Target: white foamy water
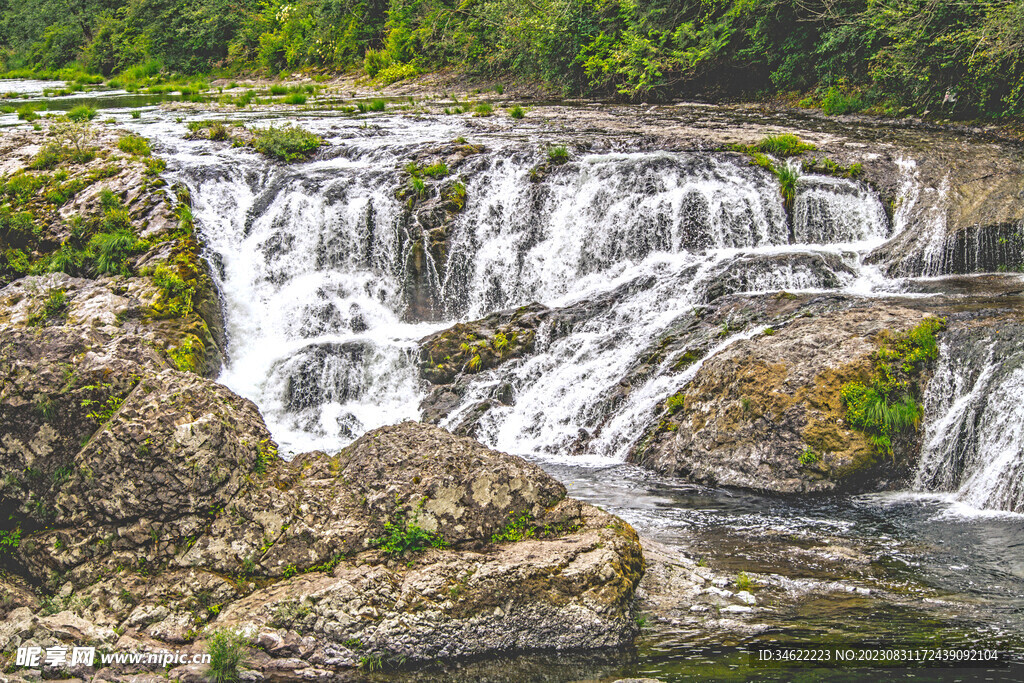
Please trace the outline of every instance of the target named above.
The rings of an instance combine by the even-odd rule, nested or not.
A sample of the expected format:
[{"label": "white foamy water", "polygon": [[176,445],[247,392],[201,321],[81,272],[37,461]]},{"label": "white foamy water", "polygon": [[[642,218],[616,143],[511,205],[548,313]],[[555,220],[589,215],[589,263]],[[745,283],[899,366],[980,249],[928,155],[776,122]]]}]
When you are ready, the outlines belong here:
[{"label": "white foamy water", "polygon": [[926,414],[933,416],[926,425],[924,442],[914,483],[915,490],[948,492],[953,500],[969,508],[1024,512],[1024,425],[1019,412],[1024,404],[1024,368],[1019,357],[1007,358],[1006,348],[993,341],[985,346],[980,363],[965,349],[954,349],[948,344],[942,344],[937,372],[929,384],[926,400]]},{"label": "white foamy water", "polygon": [[[514,453],[600,465],[623,461],[667,397],[684,387],[702,363],[680,364],[677,350],[645,367],[653,345],[691,318],[694,308],[727,293],[789,291],[889,294],[902,288],[861,258],[919,218],[921,198],[942,189],[920,188],[913,161],[900,160],[904,181],[892,226],[876,194],[861,183],[811,174],[799,177],[792,226],[788,226],[776,180],[767,171],[717,155],[661,152],[588,154],[575,158],[534,183],[530,171],[545,158],[542,146],[516,138],[491,137],[466,171],[467,205],[450,227],[445,261],[431,265],[430,294],[439,303],[441,318],[428,324],[410,317],[409,248],[424,230],[403,208],[394,192],[405,180],[401,168],[419,150],[474,132],[454,120],[377,118],[368,130],[351,120],[325,118],[302,121],[334,143],[326,160],[289,166],[271,164],[249,151],[181,141],[181,126],[160,123],[175,170],[189,186],[222,294],[229,338],[228,361],[220,380],[259,405],[283,451],[335,450],[373,427],[417,417],[425,389],[416,367],[419,338],[457,322],[536,301],[549,306],[577,307],[581,312],[567,328],[540,327],[534,355],[473,376],[445,426],[457,427],[490,401],[474,434],[488,445]],[[929,423],[918,488],[951,492],[962,504],[984,507],[1017,495],[1011,483],[1018,459],[997,444],[1020,437],[1007,406],[1019,401],[1016,374],[998,384],[964,384],[949,367],[950,379],[935,378],[945,398],[928,398],[941,418]],[[954,435],[970,426],[970,456],[947,452]],[[706,358],[758,330],[726,335]],[[508,406],[492,400],[498,394],[513,398]]]}]

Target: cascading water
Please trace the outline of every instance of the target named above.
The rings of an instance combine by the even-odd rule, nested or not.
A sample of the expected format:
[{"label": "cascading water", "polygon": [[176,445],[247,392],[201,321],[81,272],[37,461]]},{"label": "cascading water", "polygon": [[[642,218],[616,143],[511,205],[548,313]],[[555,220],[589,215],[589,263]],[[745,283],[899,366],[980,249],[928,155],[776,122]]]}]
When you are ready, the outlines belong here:
[{"label": "cascading water", "polygon": [[[801,178],[791,230],[774,177],[763,170],[712,155],[668,153],[592,154],[555,169],[541,182],[532,182],[536,151],[503,142],[493,154],[478,162],[467,182],[468,205],[451,228],[445,264],[432,264],[447,323],[534,301],[564,305],[619,288],[620,298],[566,336],[539,344],[541,352],[527,362],[479,376],[465,403],[497,384],[510,383],[517,398],[512,406],[491,412],[478,436],[489,444],[518,453],[556,453],[571,446],[595,456],[622,460],[643,419],[678,379],[667,360],[623,403],[617,386],[648,345],[696,305],[726,291],[835,288],[856,278],[859,249],[883,241],[890,231],[879,200],[858,183],[817,176]],[[349,137],[330,159],[296,167],[268,167],[241,153],[224,152],[224,163],[179,159],[216,263],[227,315],[230,359],[221,381],[258,403],[286,449],[334,448],[375,426],[417,416],[420,392],[414,362],[417,339],[437,327],[404,322],[409,238],[395,190],[403,181],[399,169],[415,145]]]},{"label": "cascading water", "polygon": [[[512,397],[486,411],[473,432],[484,443],[510,452],[561,457],[568,453],[603,462],[622,462],[659,404],[700,367],[681,367],[672,353],[646,368],[652,342],[672,332],[697,306],[734,292],[849,289],[861,291],[878,276],[860,263],[862,255],[904,229],[920,198],[913,163],[903,160],[904,194],[891,227],[879,198],[862,183],[817,175],[801,175],[790,219],[772,174],[732,158],[706,154],[657,152],[588,154],[535,178],[539,152],[518,140],[492,139],[466,175],[468,204],[449,227],[444,260],[430,263],[432,295],[441,307],[441,318],[431,323],[409,322],[408,251],[416,229],[394,191],[405,181],[400,169],[413,152],[456,131],[426,122],[405,131],[400,141],[386,131],[363,134],[336,126],[321,132],[341,138],[328,159],[298,166],[272,166],[246,152],[225,149],[215,160],[186,148],[177,155],[181,176],[190,184],[223,295],[230,342],[229,361],[221,380],[259,404],[285,450],[334,449],[372,427],[418,417],[423,390],[416,369],[417,339],[453,323],[535,301],[554,307],[580,306],[587,312],[556,334],[546,322],[539,327],[534,355],[473,376],[458,405],[442,424],[453,428],[498,391]],[[993,451],[1011,413],[996,403],[1015,397],[1017,375],[1010,374],[963,406],[966,382],[946,359],[930,394],[929,413],[945,416],[931,423],[917,487],[952,491],[971,504],[1016,509],[1020,491],[1004,481],[1018,460]],[[722,347],[740,337],[724,337]]]},{"label": "cascading water", "polygon": [[[332,453],[369,428],[419,416],[428,388],[419,378],[418,340],[455,323],[537,301],[553,311],[537,329],[533,353],[461,378],[462,387],[443,425],[474,424],[473,435],[491,447],[538,459],[577,496],[619,515],[646,537],[734,570],[760,572],[819,596],[807,577],[832,577],[822,566],[837,565],[836,576],[879,600],[863,607],[885,617],[848,620],[847,601],[816,600],[837,606],[818,621],[822,629],[850,621],[865,624],[866,634],[902,638],[918,620],[875,597],[877,584],[863,583],[852,567],[918,566],[925,581],[945,596],[935,609],[958,610],[982,602],[996,606],[983,615],[990,623],[1019,628],[1019,606],[1004,596],[1018,590],[1023,569],[1012,557],[989,550],[1013,537],[1004,520],[936,521],[944,509],[907,494],[796,501],[681,485],[624,462],[665,399],[686,385],[705,361],[761,328],[712,330],[700,358],[685,362],[681,346],[656,354],[659,340],[676,334],[694,319],[694,312],[732,294],[800,291],[890,295],[905,283],[884,277],[881,265],[865,265],[866,255],[920,217],[913,163],[902,162],[905,182],[891,225],[879,197],[863,183],[808,174],[799,179],[791,217],[787,218],[778,184],[770,173],[727,154],[610,151],[576,156],[537,179],[530,170],[545,160],[541,143],[518,129],[514,134],[482,133],[468,119],[373,118],[373,126],[329,116],[302,124],[329,139],[329,152],[319,160],[294,166],[273,165],[247,151],[182,141],[180,127],[170,131],[171,169],[191,187],[194,207],[221,291],[229,337],[228,360],[220,381],[258,404],[284,454],[319,449]],[[1021,429],[1016,415],[1024,392],[1024,363],[1005,365],[1013,341],[980,334],[962,360],[960,339],[946,341],[927,398],[926,444],[915,488],[944,491],[970,505],[1020,509]],[[444,227],[444,249],[420,251],[427,264],[411,285],[412,243],[440,229],[426,225],[415,207],[411,211],[395,190],[409,181],[401,170],[414,155],[439,153],[460,135],[487,145],[454,173],[464,174],[466,206]],[[428,288],[429,306],[413,306],[409,287]],[[957,607],[943,608],[950,594],[968,595]],[[801,555],[818,546],[820,562]],[[902,589],[907,575],[896,569],[896,582]],[[809,628],[801,610],[797,630]]]},{"label": "cascading water", "polygon": [[280,166],[263,173],[264,164],[243,158],[221,165],[184,166],[183,172],[193,188],[196,215],[200,215],[209,248],[213,253],[226,316],[230,359],[220,380],[260,405],[279,438],[291,450],[337,446],[376,426],[416,417],[417,376],[414,363],[415,341],[426,330],[399,321],[402,298],[402,257],[397,232],[398,204],[393,195],[395,161],[392,153],[366,150],[298,168]]},{"label": "cascading water", "polygon": [[924,443],[914,484],[916,490],[950,492],[955,499],[972,507],[1024,512],[1024,426],[1019,415],[1020,406],[1024,403],[1024,352],[1020,352],[1020,326],[1010,324],[995,330],[981,330],[956,340],[956,346],[945,342],[941,347],[938,369],[928,388],[926,399],[926,414],[933,417],[926,426]]}]

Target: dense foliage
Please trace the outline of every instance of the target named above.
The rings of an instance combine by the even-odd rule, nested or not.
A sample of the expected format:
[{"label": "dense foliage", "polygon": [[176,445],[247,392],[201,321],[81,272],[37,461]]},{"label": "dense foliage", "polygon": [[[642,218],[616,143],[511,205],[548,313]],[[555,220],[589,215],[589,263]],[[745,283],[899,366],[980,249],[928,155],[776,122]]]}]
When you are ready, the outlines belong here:
[{"label": "dense foliage", "polygon": [[364,68],[369,75],[386,83],[443,66],[457,66],[483,75],[539,79],[568,93],[615,94],[636,100],[696,95],[723,96],[800,92],[808,103],[834,115],[869,108],[892,113],[927,110],[965,116],[1020,116],[1024,111],[1024,2],[1007,0],[0,0],[0,44],[7,68],[55,69],[72,64],[106,75],[132,67],[193,73],[216,68],[280,70],[302,68],[337,70]]}]

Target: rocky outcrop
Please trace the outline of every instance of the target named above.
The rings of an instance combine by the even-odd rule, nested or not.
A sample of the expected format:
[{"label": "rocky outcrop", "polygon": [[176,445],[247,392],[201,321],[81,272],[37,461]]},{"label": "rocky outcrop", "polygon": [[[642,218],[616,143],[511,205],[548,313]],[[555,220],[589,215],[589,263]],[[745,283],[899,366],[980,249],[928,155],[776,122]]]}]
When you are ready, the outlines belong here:
[{"label": "rocky outcrop", "polygon": [[[4,271],[12,281],[0,290],[0,649],[6,658],[20,645],[91,645],[118,652],[163,648],[202,653],[210,636],[221,629],[239,630],[248,640],[247,664],[266,679],[343,678],[362,667],[535,650],[588,649],[623,646],[636,635],[633,594],[644,570],[639,541],[630,526],[598,509],[567,497],[565,488],[534,465],[425,424],[407,423],[370,432],[338,454],[308,453],[283,462],[256,406],[203,376],[218,371],[222,342],[216,298],[196,239],[186,190],[164,201],[157,181],[144,182],[140,196],[112,173],[107,184],[77,190],[74,210],[96,216],[88,234],[61,234],[20,246],[14,260],[44,274]],[[509,358],[533,343],[523,312],[495,322],[492,342],[503,329],[510,334]],[[102,264],[97,235],[116,235],[128,245],[116,264]],[[120,664],[101,673],[105,681],[155,675],[151,668]],[[170,673],[181,680],[206,679],[206,669],[184,667]],[[92,676],[93,670],[68,669],[63,676]],[[95,154],[113,163],[118,156],[105,147]],[[44,222],[58,232],[68,227],[56,218]],[[42,207],[25,205],[42,225]],[[104,133],[98,144],[114,144],[117,136]],[[427,210],[416,196],[409,209]],[[507,355],[497,343],[487,354]]]},{"label": "rocky outcrop", "polygon": [[875,361],[874,356],[884,335],[907,331],[926,316],[920,311],[889,305],[868,305],[813,317],[799,317],[771,333],[740,340],[704,362],[691,381],[667,402],[658,425],[649,431],[630,457],[633,461],[660,472],[711,485],[724,485],[789,493],[825,491],[854,486],[868,476],[879,476],[880,454],[863,433],[847,425],[841,389],[850,382],[870,383]]},{"label": "rocky outcrop", "polygon": [[[551,310],[537,303],[525,306],[494,313],[481,320],[458,324],[420,340],[419,365],[420,373],[432,386],[420,405],[422,420],[435,425],[459,405],[474,375],[529,354],[533,351],[537,329]],[[461,423],[452,427],[454,434],[472,435],[481,416],[491,408],[511,401],[511,386],[499,386],[475,405]]]},{"label": "rocky outcrop", "polygon": [[905,162],[902,171],[904,186],[895,213],[896,225],[906,229],[870,255],[869,261],[880,264],[885,272],[892,277],[925,275],[930,276],[1011,270],[1019,270],[1024,264],[1024,244],[1020,229],[1024,222],[1024,162],[1019,151],[1007,145],[976,143],[969,145],[935,145],[914,163]]},{"label": "rocky outcrop", "polygon": [[441,279],[444,273],[449,251],[448,242],[455,218],[463,209],[467,200],[465,178],[456,174],[470,169],[474,157],[484,151],[485,147],[460,140],[452,143],[420,150],[405,166],[406,183],[396,191],[396,197],[403,202],[403,212],[399,231],[399,251],[403,256],[405,279],[404,283],[405,317],[413,321],[438,320],[444,317],[443,303],[439,297]]},{"label": "rocky outcrop", "polygon": [[[83,623],[80,631],[115,651],[158,647],[202,651],[205,638],[222,627],[243,631],[256,647],[248,664],[279,680],[337,675],[368,661],[406,662],[542,649],[588,649],[626,645],[635,633],[632,595],[644,569],[636,532],[617,518],[567,497],[564,487],[534,465],[418,422],[372,431],[335,456],[311,452],[288,462],[279,460],[255,406],[206,379],[172,370],[148,372],[139,364],[141,375],[80,450],[70,443],[48,448],[29,443],[0,460],[5,486],[0,492],[3,507],[27,509],[12,556],[3,559],[9,571],[45,588],[43,601],[12,582],[6,621],[23,625],[0,633],[0,649],[64,640],[68,631],[32,614],[40,610]],[[2,442],[13,443],[10,425]]]}]

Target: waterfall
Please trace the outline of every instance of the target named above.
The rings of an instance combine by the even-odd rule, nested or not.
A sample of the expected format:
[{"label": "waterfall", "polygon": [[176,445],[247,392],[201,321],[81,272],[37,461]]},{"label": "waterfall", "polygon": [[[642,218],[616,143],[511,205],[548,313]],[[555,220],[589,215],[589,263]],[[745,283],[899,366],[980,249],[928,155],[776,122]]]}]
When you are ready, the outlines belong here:
[{"label": "waterfall", "polygon": [[[547,322],[539,330],[533,356],[475,376],[460,405],[441,425],[460,430],[470,418],[479,417],[479,426],[470,432],[487,444],[506,451],[562,457],[568,453],[601,461],[622,462],[661,402],[688,380],[700,365],[677,369],[679,358],[670,355],[653,368],[638,372],[657,341],[689,321],[695,306],[729,293],[789,290],[829,290],[852,284],[858,275],[860,251],[885,240],[891,230],[879,198],[859,183],[821,176],[799,178],[791,230],[774,176],[762,169],[717,156],[660,152],[639,154],[594,154],[559,168],[541,183],[531,183],[529,163],[514,159],[493,160],[468,186],[473,201],[455,228],[445,281],[445,299],[450,317],[479,317],[490,311],[534,301],[582,309],[568,333],[553,334]],[[493,405],[492,396],[508,387],[515,398],[510,405]]]},{"label": "waterfall", "polygon": [[471,200],[451,237],[451,250],[442,284],[446,312],[450,318],[480,317],[491,311],[535,300],[547,303],[607,286],[607,281],[655,254],[707,254],[733,249],[764,249],[791,244],[829,244],[884,240],[890,228],[879,198],[857,182],[810,175],[800,180],[794,212],[794,232],[792,236],[774,177],[764,170],[713,155],[654,152],[638,154],[592,154],[558,168],[541,182],[529,182],[534,158],[496,157],[471,179],[468,190]]},{"label": "waterfall", "polygon": [[[418,238],[418,219],[396,196],[405,163],[417,151],[438,149],[436,139],[455,132],[429,122],[404,122],[401,139],[386,131],[343,130],[328,159],[292,166],[270,164],[243,150],[223,150],[213,159],[184,150],[176,155],[179,176],[188,183],[224,301],[230,354],[221,381],[259,405],[284,451],[333,450],[375,426],[418,417],[424,387],[416,371],[417,340],[436,330],[501,309],[537,301],[549,306],[575,307],[576,317],[556,332],[545,324],[537,331],[536,354],[469,377],[462,401],[443,423],[453,428],[497,392],[511,399],[486,411],[473,433],[485,443],[514,453],[567,455],[622,461],[657,406],[700,366],[680,367],[674,353],[649,366],[652,344],[691,321],[695,307],[733,293],[787,290],[830,290],[850,286],[861,274],[861,255],[890,236],[891,228],[878,197],[860,182],[815,175],[800,176],[792,216],[787,217],[775,176],[734,155],[661,152],[584,154],[537,174],[544,153],[520,140],[489,139],[488,150],[460,169],[467,187],[467,205],[448,225],[445,248],[414,284],[409,277],[410,244]],[[410,287],[429,288],[431,300],[441,304],[440,320],[415,322],[422,309],[411,306]],[[739,337],[727,335],[717,343],[727,345]]]},{"label": "waterfall", "polygon": [[972,507],[1024,512],[1024,427],[1019,412],[1024,400],[1024,352],[1020,351],[1018,325],[1008,325],[998,330],[981,330],[959,336],[954,343],[946,341],[941,346],[937,370],[927,390],[925,415],[931,416],[925,428],[924,443],[913,487],[920,491],[948,492],[956,499]]},{"label": "waterfall", "polygon": [[416,340],[431,329],[401,322],[403,260],[399,240],[399,206],[392,192],[396,184],[394,155],[363,151],[321,162],[293,167],[275,166],[267,173],[265,161],[234,158],[222,165],[185,166],[184,171],[215,269],[225,311],[230,356],[221,381],[259,405],[279,441],[292,451],[337,447],[369,429],[418,416],[415,400],[420,388],[415,368]]}]

